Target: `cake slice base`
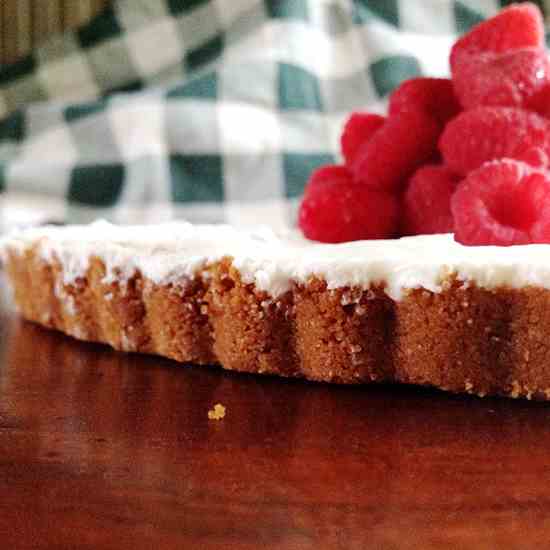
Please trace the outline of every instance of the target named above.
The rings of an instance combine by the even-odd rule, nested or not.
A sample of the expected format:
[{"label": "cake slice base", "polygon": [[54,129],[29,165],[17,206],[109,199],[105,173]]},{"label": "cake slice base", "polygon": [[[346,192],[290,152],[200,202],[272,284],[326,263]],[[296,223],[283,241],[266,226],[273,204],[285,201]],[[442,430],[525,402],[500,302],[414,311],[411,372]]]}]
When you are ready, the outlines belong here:
[{"label": "cake slice base", "polygon": [[529,287],[484,289],[449,278],[438,293],[420,289],[410,290],[399,302],[389,298],[382,287],[328,289],[325,281],[314,278],[274,299],[243,280],[229,258],[211,264],[200,275],[160,285],[135,272],[133,277],[110,280],[105,277],[105,265],[100,258],[91,258],[85,275],[65,284],[61,263],[45,260],[34,246],[21,253],[10,252],[5,265],[13,287],[16,304],[25,318],[81,339],[105,343],[118,350],[156,354],[187,363],[220,365],[225,369],[337,383],[400,382],[433,386],[453,392],[466,392],[481,396],[495,394],[532,399],[550,399],[550,290]]}]

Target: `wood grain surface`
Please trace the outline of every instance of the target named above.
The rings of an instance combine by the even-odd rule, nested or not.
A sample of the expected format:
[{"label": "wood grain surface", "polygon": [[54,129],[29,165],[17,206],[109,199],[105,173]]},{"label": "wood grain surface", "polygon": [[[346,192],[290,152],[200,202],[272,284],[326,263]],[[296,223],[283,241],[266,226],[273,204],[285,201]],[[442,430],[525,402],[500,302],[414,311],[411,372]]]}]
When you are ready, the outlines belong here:
[{"label": "wood grain surface", "polygon": [[[82,343],[19,320],[5,303],[0,308],[0,519],[1,548],[16,549],[242,549],[271,548],[275,549],[544,548],[550,539],[550,404],[448,395],[439,392],[401,386],[341,387],[236,374],[215,369],[183,366],[163,359],[118,353],[101,346]],[[227,408],[224,420],[208,420],[208,411],[218,402]]]},{"label": "wood grain surface", "polygon": [[109,0],[0,0],[0,63],[8,63],[16,60],[30,51],[33,47],[38,46],[51,36],[65,29],[73,29],[86,22],[103,8]]}]

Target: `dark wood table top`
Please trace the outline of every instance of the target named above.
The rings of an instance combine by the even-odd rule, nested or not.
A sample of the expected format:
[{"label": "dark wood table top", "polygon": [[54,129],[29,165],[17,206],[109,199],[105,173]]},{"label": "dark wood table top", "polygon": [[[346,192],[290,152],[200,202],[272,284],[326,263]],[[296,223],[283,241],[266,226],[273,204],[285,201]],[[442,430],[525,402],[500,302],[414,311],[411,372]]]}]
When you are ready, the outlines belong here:
[{"label": "dark wood table top", "polygon": [[[216,368],[187,367],[164,359],[118,353],[106,347],[82,343],[22,321],[3,304],[0,309],[0,547],[8,549],[196,549],[423,548],[544,548],[550,539],[550,404],[523,401],[455,396],[435,391],[400,386],[340,387],[223,372]],[[208,411],[218,402],[227,408],[224,420],[208,420]]]}]

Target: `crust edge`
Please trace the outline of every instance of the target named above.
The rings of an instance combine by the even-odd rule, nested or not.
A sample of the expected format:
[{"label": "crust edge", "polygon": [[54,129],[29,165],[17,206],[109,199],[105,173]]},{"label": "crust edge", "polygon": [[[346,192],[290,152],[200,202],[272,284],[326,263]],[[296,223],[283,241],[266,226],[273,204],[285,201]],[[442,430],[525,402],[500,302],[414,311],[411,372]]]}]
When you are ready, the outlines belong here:
[{"label": "crust edge", "polygon": [[20,312],[26,319],[61,331],[78,339],[106,343],[118,350],[156,354],[183,362],[198,364],[217,364],[226,369],[337,383],[400,382],[432,386],[452,392],[546,400],[550,399],[550,369],[546,366],[550,353],[550,290],[528,287],[520,289],[503,288],[488,290],[449,279],[440,294],[420,289],[412,290],[399,302],[392,301],[381,287],[328,289],[324,280],[312,279],[305,285],[296,285],[285,295],[275,299],[243,281],[229,258],[212,264],[199,276],[159,285],[136,272],[130,279],[106,282],[105,266],[99,258],[91,258],[86,275],[69,284],[64,283],[62,265],[54,259],[50,263],[42,258],[37,247],[30,247],[22,253],[8,252],[5,265]]}]

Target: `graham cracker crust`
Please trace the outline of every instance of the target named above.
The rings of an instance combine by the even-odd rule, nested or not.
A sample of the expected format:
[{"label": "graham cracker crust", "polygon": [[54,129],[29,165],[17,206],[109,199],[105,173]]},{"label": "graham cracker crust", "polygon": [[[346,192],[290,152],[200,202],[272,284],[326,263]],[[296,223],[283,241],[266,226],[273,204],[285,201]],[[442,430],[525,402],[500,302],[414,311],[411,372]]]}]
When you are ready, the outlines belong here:
[{"label": "graham cracker crust", "polygon": [[400,382],[432,386],[452,392],[464,392],[480,396],[495,395],[550,400],[550,290],[535,287],[484,289],[449,278],[442,292],[436,293],[421,289],[409,291],[400,301],[391,300],[381,287],[328,289],[325,281],[313,279],[276,299],[244,282],[228,257],[211,265],[199,276],[162,285],[154,283],[137,272],[128,280],[105,282],[105,266],[99,258],[92,258],[85,276],[70,284],[64,284],[61,265],[54,260],[50,263],[41,258],[36,248],[29,248],[23,254],[9,253],[5,267],[12,284],[16,303],[25,318],[83,340],[106,343],[118,350],[162,355],[180,362],[206,365],[215,364],[229,370],[268,374],[334,383]]}]

